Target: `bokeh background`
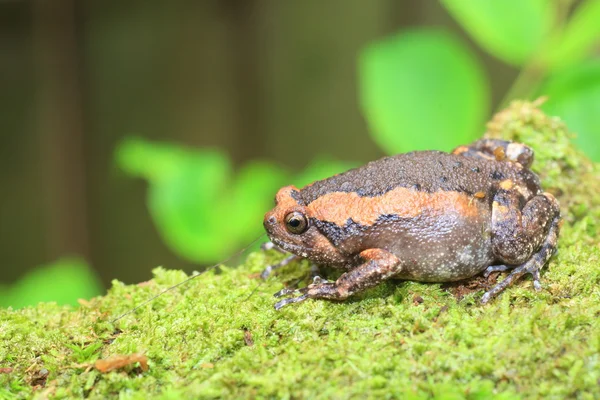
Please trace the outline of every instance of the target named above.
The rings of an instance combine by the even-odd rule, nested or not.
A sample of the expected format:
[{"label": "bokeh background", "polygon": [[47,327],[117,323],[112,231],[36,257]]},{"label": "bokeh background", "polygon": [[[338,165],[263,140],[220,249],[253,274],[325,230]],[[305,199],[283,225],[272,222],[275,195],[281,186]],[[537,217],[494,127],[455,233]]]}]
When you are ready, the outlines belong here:
[{"label": "bokeh background", "polygon": [[565,119],[578,135],[577,141],[590,157],[600,161],[600,22],[600,1],[515,0],[482,2],[465,7],[460,1],[382,0],[210,0],[188,1],[0,0],[0,305],[18,307],[46,299],[73,304],[77,298],[101,294],[114,278],[131,284],[151,278],[151,269],[157,266],[196,271],[241,247],[261,232],[262,215],[270,206],[277,187],[290,183],[300,184],[388,154],[420,148],[447,149],[482,135],[489,115],[513,98],[549,95],[545,108]]}]

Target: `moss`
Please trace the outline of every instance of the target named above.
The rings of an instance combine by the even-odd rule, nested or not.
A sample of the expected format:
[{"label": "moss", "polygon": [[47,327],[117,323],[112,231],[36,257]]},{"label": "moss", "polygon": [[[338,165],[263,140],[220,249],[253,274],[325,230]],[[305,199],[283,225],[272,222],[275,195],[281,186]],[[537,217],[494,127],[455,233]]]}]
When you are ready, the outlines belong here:
[{"label": "moss", "polygon": [[[544,291],[533,292],[530,279],[520,282],[491,304],[482,307],[477,301],[482,291],[470,293],[458,299],[438,284],[403,283],[382,285],[344,303],[309,301],[275,312],[272,294],[308,268],[307,262],[295,263],[264,283],[248,298],[259,283],[257,275],[265,266],[283,257],[273,252],[250,254],[242,266],[211,271],[168,293],[113,324],[109,321],[169,286],[186,278],[185,273],[156,268],[153,280],[139,285],[125,285],[115,280],[107,295],[83,302],[79,309],[46,304],[17,311],[2,309],[0,317],[0,397],[15,398],[103,398],[111,396],[130,399],[163,398],[408,398],[470,399],[501,398],[600,398],[600,247],[598,241],[599,170],[571,146],[565,127],[558,119],[545,117],[532,103],[515,103],[491,122],[488,135],[522,139],[537,150],[536,167],[549,188],[561,198],[566,219],[558,253],[543,274]],[[92,367],[96,359],[143,352],[149,359],[149,370],[145,371],[134,365],[104,374]]]}]

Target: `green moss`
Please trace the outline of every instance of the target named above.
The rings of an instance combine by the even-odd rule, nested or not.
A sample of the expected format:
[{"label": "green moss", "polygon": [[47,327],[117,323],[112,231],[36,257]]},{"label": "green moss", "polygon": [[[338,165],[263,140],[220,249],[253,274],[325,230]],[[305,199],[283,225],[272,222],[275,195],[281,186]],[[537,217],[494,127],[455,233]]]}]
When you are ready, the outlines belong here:
[{"label": "green moss", "polygon": [[[260,282],[255,276],[267,265],[283,257],[273,252],[250,254],[242,266],[212,271],[164,295],[116,323],[109,321],[155,294],[186,277],[182,272],[156,269],[154,279],[146,284],[128,286],[115,281],[107,295],[84,303],[78,309],[47,304],[15,311],[0,309],[0,368],[12,368],[12,372],[0,373],[0,397],[104,398],[110,396],[135,399],[158,398],[408,398],[470,399],[503,398],[600,398],[600,247],[598,241],[599,170],[570,145],[563,123],[540,113],[531,103],[517,103],[492,121],[489,134],[519,138],[536,148],[538,172],[543,176],[547,187],[559,196],[564,205],[565,219],[559,251],[543,274],[544,291],[533,292],[530,279],[518,283],[490,305],[480,306],[477,301],[482,291],[469,294],[459,300],[437,284],[387,283],[343,303],[309,301],[274,311],[272,293],[282,288],[282,283],[307,270],[307,262],[295,263],[260,286],[252,297],[247,297]],[[149,358],[149,371],[132,366],[104,374],[91,367],[96,359],[141,352]],[[424,302],[413,301],[419,295]]]}]

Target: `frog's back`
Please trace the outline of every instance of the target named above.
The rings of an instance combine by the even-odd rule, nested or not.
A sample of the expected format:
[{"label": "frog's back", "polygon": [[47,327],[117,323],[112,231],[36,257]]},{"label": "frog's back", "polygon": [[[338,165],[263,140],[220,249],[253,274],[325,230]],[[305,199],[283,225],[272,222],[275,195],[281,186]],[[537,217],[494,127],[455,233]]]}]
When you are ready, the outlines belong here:
[{"label": "frog's back", "polygon": [[369,163],[365,165],[314,183],[302,189],[299,194],[302,201],[306,205],[327,194],[336,192],[355,193],[362,197],[375,197],[383,195],[399,187],[431,193],[441,191],[462,193],[471,196],[477,193],[489,194],[502,180],[509,179],[516,183],[522,183],[534,195],[540,192],[539,178],[528,169],[512,162],[480,159],[436,151],[417,151],[383,158]]},{"label": "frog's back", "polygon": [[387,157],[358,168],[309,185],[296,193],[298,203],[304,203],[314,225],[343,254],[352,255],[371,248],[384,249],[402,260],[408,260],[398,278],[425,281],[451,281],[470,277],[490,265],[494,258],[491,243],[491,213],[493,199],[502,181],[509,179],[521,189],[525,200],[540,192],[539,180],[534,173],[514,162],[490,160],[432,151],[422,151]]}]

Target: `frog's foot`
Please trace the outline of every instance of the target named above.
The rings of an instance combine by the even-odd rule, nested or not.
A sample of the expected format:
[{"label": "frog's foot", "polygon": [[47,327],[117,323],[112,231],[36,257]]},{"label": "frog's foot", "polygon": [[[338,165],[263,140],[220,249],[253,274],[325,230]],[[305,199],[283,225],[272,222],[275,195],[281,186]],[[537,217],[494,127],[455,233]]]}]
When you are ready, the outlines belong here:
[{"label": "frog's foot", "polygon": [[309,298],[306,292],[309,288],[307,287],[299,289],[297,288],[285,288],[275,293],[274,296],[278,298],[281,297],[290,296],[300,294],[300,295],[296,297],[292,297],[281,300],[274,305],[275,310],[279,310],[286,305],[301,302]]},{"label": "frog's foot", "polygon": [[271,265],[268,266],[262,271],[261,276],[262,279],[266,279],[273,271],[283,267],[289,264],[290,262],[301,259],[301,257],[294,255],[290,255],[278,263]]},{"label": "frog's foot", "polygon": [[297,303],[305,300],[310,297],[307,293],[310,289],[318,286],[322,284],[332,284],[331,282],[317,275],[313,277],[313,283],[306,287],[298,289],[299,288],[291,287],[285,288],[275,293],[274,296],[278,298],[281,297],[290,296],[300,294],[300,296],[290,298],[282,300],[275,304],[275,309],[278,310],[285,306],[289,304]]},{"label": "frog's foot", "polygon": [[306,294],[301,295],[301,296],[284,299],[278,302],[274,305],[275,310],[279,310],[285,306],[290,304],[302,302],[310,297]]},{"label": "frog's foot", "polygon": [[272,295],[277,298],[281,297],[288,296],[295,294],[300,293],[301,289],[300,289],[293,287],[286,287],[277,292]]},{"label": "frog's foot", "polygon": [[[508,276],[503,281],[499,283],[483,295],[481,301],[483,304],[487,303],[493,298],[500,294],[503,290],[510,286],[516,281],[524,275],[528,273],[532,275],[534,290],[539,291],[542,287],[540,281],[540,271],[550,258],[554,252],[558,233],[558,221],[552,227],[546,240],[542,248],[523,264],[514,268]],[[490,268],[486,272],[486,274],[491,267]]]},{"label": "frog's foot", "polygon": [[536,291],[541,289],[539,270],[542,266],[537,266],[536,263],[532,263],[531,260],[524,264],[515,268],[505,279],[487,292],[482,296],[481,303],[485,304],[498,295],[520,278],[527,273],[533,274],[533,284]]},{"label": "frog's foot", "polygon": [[488,278],[491,273],[496,272],[501,272],[506,271],[512,268],[514,268],[514,266],[500,265],[492,265],[494,266],[489,266],[484,272],[483,274],[484,278]]}]

